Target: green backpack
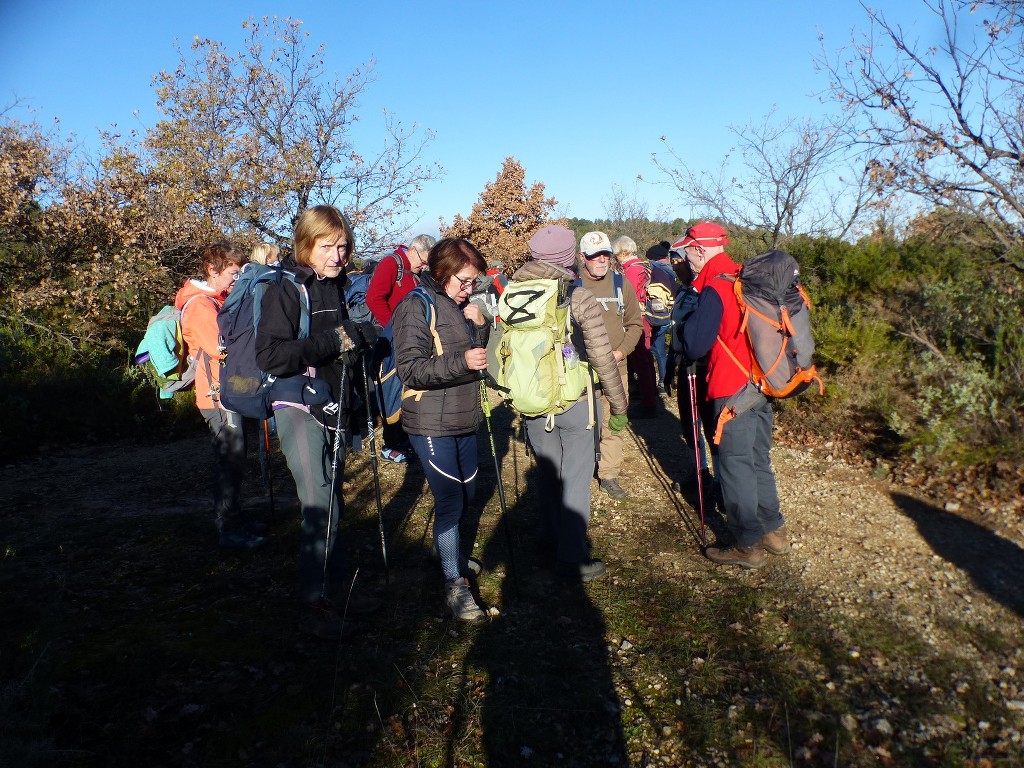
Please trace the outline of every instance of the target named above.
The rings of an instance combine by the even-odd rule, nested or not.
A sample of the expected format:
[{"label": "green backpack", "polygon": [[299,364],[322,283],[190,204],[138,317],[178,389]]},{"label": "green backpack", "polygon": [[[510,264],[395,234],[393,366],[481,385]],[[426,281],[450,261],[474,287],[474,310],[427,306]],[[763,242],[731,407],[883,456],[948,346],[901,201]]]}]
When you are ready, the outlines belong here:
[{"label": "green backpack", "polygon": [[518,413],[528,417],[559,414],[571,407],[592,384],[589,366],[581,360],[571,341],[571,321],[568,295],[561,295],[560,282],[555,279],[536,279],[508,283],[497,304],[503,332],[498,352],[498,385],[509,390],[502,395]]}]

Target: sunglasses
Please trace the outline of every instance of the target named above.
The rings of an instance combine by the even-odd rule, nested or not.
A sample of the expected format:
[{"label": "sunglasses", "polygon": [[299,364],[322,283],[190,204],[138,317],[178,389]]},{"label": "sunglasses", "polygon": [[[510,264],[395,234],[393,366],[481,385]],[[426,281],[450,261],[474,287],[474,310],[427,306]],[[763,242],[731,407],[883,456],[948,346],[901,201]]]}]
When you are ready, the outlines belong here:
[{"label": "sunglasses", "polygon": [[588,254],[584,254],[584,256],[587,261],[593,261],[599,259],[610,259],[612,254],[605,252],[599,252],[592,255]]}]

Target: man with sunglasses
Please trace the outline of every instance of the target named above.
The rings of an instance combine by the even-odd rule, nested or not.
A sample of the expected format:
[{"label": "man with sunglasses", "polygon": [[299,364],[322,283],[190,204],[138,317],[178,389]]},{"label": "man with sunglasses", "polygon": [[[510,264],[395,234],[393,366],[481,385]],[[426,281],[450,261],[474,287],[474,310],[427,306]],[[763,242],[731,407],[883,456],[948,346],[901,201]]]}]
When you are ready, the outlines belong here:
[{"label": "man with sunglasses", "polygon": [[717,223],[706,221],[691,226],[671,250],[683,253],[694,275],[693,287],[699,294],[696,308],[683,326],[683,353],[688,360],[699,360],[707,355],[707,398],[712,406],[715,422],[726,408],[737,415],[719,426],[716,472],[719,478],[728,525],[736,541],[730,546],[719,545],[706,548],[705,554],[712,562],[752,569],[761,568],[766,562],[766,552],[783,555],[792,548],[782,515],[770,455],[773,414],[769,402],[749,382],[751,355],[742,327],[742,317],[731,278],[741,270],[724,249],[731,242],[725,229]]},{"label": "man with sunglasses", "polygon": [[[628,397],[627,355],[633,350],[643,334],[642,312],[634,290],[630,287],[623,292],[623,277],[611,270],[612,246],[606,233],[596,231],[587,233],[580,239],[580,284],[592,292],[602,309],[604,323],[622,381]],[[623,457],[623,441],[621,432],[615,435],[608,427],[608,420],[611,414],[610,405],[602,393],[601,401],[602,425],[600,448],[600,460],[597,470],[600,489],[617,501],[627,496],[618,481]]]}]

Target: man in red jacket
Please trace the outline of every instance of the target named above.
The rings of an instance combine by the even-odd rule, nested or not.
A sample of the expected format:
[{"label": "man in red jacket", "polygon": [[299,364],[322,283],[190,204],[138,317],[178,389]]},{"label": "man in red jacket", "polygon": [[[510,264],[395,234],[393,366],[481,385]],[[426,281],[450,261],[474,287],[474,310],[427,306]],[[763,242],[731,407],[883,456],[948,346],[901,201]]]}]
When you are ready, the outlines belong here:
[{"label": "man in red jacket", "polygon": [[366,303],[377,324],[382,328],[387,324],[399,302],[419,284],[417,275],[426,265],[429,252],[435,242],[435,238],[424,234],[413,239],[409,246],[399,245],[392,254],[383,257],[374,270],[366,291]]},{"label": "man in red jacket", "polygon": [[[374,270],[366,290],[366,304],[378,325],[382,328],[389,322],[398,303],[419,284],[418,273],[426,267],[429,253],[436,240],[429,235],[421,234],[412,240],[409,246],[399,245],[393,253],[383,257]],[[381,459],[401,464],[406,462],[411,449],[408,439],[399,422],[394,424],[383,423],[383,447],[380,452]]]},{"label": "man in red jacket", "polygon": [[737,274],[740,268],[724,250],[730,241],[724,228],[714,222],[700,222],[687,230],[683,238],[671,247],[675,251],[683,251],[694,275],[693,287],[699,292],[698,307],[683,326],[683,353],[688,360],[697,360],[708,355],[707,396],[712,405],[720,436],[717,467],[728,525],[736,541],[733,545],[708,547],[704,554],[716,563],[752,568],[761,568],[767,560],[765,552],[783,554],[792,548],[782,515],[770,455],[773,414],[767,399],[749,381],[751,355],[741,323],[742,319],[733,281],[727,278]]}]

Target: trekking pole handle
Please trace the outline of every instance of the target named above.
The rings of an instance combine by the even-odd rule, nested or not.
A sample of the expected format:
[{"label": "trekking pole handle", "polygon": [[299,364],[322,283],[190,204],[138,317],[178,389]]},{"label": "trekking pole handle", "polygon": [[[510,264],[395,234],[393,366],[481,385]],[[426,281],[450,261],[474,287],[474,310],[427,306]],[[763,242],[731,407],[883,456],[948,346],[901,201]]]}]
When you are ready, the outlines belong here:
[{"label": "trekking pole handle", "polygon": [[[479,340],[479,331],[475,323],[468,321],[470,333],[471,349],[483,349],[487,346]],[[476,372],[479,379],[486,380],[487,376],[487,370],[480,370]]]}]

